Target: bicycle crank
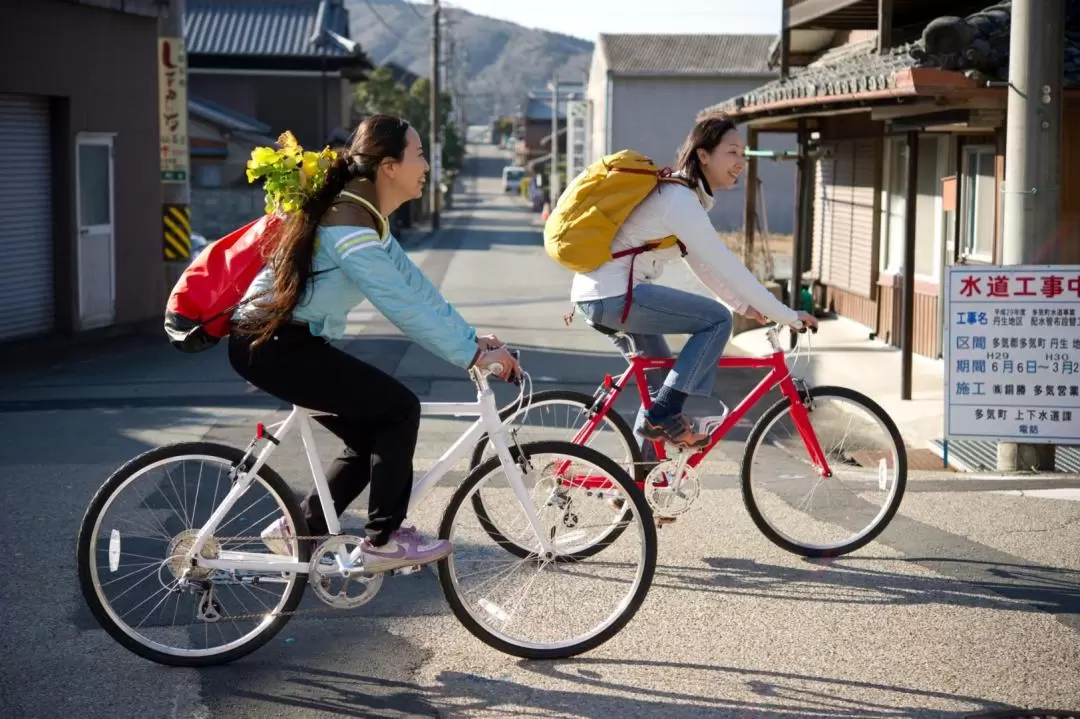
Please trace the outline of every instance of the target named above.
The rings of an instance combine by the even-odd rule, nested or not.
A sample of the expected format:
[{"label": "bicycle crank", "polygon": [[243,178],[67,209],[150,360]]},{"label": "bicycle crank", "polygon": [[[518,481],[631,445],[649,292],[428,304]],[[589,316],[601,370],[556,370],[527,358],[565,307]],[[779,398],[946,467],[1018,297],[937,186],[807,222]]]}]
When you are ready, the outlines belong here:
[{"label": "bicycle crank", "polygon": [[328,606],[340,609],[352,609],[366,604],[377,594],[383,583],[384,574],[366,572],[350,558],[354,555],[358,556],[362,538],[350,535],[340,535],[332,538],[321,544],[312,554],[308,570],[309,583],[315,595]]},{"label": "bicycle crank", "polygon": [[647,501],[658,520],[670,522],[676,517],[685,513],[692,507],[700,493],[701,483],[697,471],[688,465],[685,458],[670,459],[659,463],[648,473],[645,482],[645,492]]}]

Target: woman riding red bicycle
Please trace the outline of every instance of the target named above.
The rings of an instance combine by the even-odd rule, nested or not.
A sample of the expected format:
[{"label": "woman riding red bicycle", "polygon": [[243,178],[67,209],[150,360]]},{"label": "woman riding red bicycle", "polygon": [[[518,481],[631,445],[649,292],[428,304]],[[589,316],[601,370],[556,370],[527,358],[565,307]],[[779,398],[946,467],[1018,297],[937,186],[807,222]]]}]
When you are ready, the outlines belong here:
[{"label": "woman riding red bicycle", "polygon": [[[713,113],[700,115],[677,156],[675,176],[687,184],[664,184],[663,191],[655,190],[631,212],[611,243],[612,253],[642,245],[646,242],[674,235],[686,247],[683,258],[695,276],[720,300],[655,284],[665,265],[681,255],[676,247],[613,259],[592,272],[575,274],[570,297],[591,325],[609,335],[625,356],[630,353],[630,343],[616,332],[629,336],[638,351],[650,357],[672,357],[664,334],[688,334],[692,335],[662,383],[649,377],[651,408],[639,410],[634,432],[648,440],[663,440],[682,448],[700,448],[709,442],[709,434],[698,432],[681,410],[688,395],[711,397],[718,361],[731,334],[732,310],[763,323],[768,318],[787,326],[816,328],[818,322],[811,314],[796,311],[779,302],[750,272],[719,237],[707,214],[713,203],[713,188],[732,190],[744,169],[744,145],[734,121],[725,115]],[[629,293],[629,308],[623,317]]]}]

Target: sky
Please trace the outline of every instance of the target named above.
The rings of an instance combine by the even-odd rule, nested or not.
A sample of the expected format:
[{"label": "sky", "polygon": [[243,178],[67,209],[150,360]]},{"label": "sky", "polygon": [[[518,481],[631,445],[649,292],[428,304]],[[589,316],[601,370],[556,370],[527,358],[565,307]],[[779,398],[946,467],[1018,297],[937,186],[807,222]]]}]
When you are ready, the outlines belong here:
[{"label": "sky", "polygon": [[592,41],[601,33],[633,33],[771,34],[780,32],[781,0],[476,0],[443,0],[444,5],[460,8],[477,14],[510,21],[528,27],[558,32]]}]

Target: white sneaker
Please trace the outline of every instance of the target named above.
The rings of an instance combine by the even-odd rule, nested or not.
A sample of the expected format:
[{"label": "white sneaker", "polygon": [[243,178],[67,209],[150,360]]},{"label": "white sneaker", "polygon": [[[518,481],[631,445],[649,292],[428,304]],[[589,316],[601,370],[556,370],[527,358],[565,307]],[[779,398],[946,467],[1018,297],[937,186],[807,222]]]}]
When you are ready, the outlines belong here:
[{"label": "white sneaker", "polygon": [[266,527],[260,534],[263,543],[275,554],[288,556],[292,555],[290,544],[294,535],[286,517],[283,516]]}]

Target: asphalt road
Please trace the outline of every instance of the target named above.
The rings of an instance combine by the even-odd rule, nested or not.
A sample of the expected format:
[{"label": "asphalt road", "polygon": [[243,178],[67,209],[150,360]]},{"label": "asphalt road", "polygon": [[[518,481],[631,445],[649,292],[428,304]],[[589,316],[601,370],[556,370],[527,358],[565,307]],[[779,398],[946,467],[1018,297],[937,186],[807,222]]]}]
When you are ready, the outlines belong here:
[{"label": "asphalt road", "polygon": [[[77,583],[74,546],[80,520],[95,489],[126,459],[161,442],[200,438],[243,446],[257,422],[281,419],[284,408],[234,377],[220,348],[195,356],[179,355],[158,338],[136,337],[73,350],[42,364],[23,363],[0,374],[0,554],[4,559],[0,629],[0,717],[78,716],[84,719],[164,717],[655,717],[959,717],[1011,707],[1035,706],[1080,711],[1080,502],[1054,498],[1074,496],[1077,483],[1066,480],[983,480],[953,475],[913,475],[899,516],[878,540],[845,559],[805,561],[770,544],[749,520],[733,478],[741,446],[733,440],[708,470],[701,496],[690,513],[660,532],[659,564],[653,587],[637,617],[615,639],[579,659],[555,662],[520,662],[480,644],[452,617],[431,571],[387,580],[373,602],[356,610],[296,616],[270,644],[233,664],[204,670],[165,668],[136,657],[105,635],[84,605]],[[519,347],[538,387],[563,386],[591,390],[605,373],[623,367],[606,340],[580,323],[563,327],[569,276],[543,256],[535,216],[497,187],[503,160],[492,148],[480,148],[465,188],[441,233],[409,243],[412,257],[471,322]],[[394,373],[429,401],[468,400],[472,391],[463,374],[410,343],[368,307],[352,315],[348,350]],[[422,426],[417,469],[428,466],[466,427],[456,419],[429,419]],[[298,491],[305,488],[302,450],[286,443],[273,463]],[[452,487],[439,487],[414,519],[423,531],[433,531]],[[717,382],[722,397],[736,399],[758,380],[752,373],[731,371]],[[361,526],[366,494],[344,519],[348,527]],[[337,444],[320,430],[320,448],[329,453]],[[679,269],[664,281],[693,285]]]}]

